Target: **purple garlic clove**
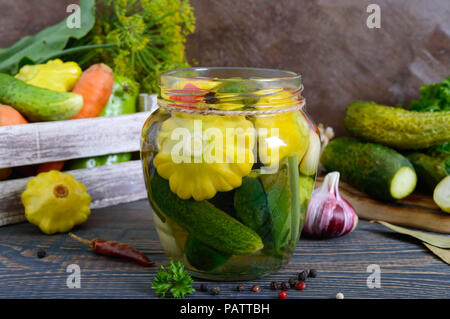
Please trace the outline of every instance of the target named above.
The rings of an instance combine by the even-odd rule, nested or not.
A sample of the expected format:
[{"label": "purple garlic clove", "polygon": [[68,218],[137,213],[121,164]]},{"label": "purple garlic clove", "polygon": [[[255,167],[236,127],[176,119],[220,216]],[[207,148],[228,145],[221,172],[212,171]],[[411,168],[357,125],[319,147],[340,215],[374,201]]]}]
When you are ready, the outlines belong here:
[{"label": "purple garlic clove", "polygon": [[340,174],[337,172],[330,172],[325,177],[322,185],[313,191],[309,204],[305,224],[302,232],[312,237],[326,238],[342,236],[352,231],[356,226],[358,221],[358,217],[354,209],[349,202],[340,196],[338,188]]}]

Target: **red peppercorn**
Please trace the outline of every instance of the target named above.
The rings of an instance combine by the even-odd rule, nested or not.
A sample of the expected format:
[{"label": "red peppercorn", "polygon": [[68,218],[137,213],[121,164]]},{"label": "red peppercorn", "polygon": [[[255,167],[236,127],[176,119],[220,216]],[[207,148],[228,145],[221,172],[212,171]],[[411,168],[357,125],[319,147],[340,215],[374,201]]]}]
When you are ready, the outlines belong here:
[{"label": "red peppercorn", "polygon": [[252,285],[251,291],[254,292],[260,292],[261,290],[260,286],[256,285],[254,285],[253,287]]},{"label": "red peppercorn", "polygon": [[304,282],[300,281],[296,284],[296,289],[299,290],[304,290],[306,288],[306,284]]},{"label": "red peppercorn", "polygon": [[278,293],[278,295],[279,299],[285,299],[287,298],[287,294],[286,291],[282,291]]}]

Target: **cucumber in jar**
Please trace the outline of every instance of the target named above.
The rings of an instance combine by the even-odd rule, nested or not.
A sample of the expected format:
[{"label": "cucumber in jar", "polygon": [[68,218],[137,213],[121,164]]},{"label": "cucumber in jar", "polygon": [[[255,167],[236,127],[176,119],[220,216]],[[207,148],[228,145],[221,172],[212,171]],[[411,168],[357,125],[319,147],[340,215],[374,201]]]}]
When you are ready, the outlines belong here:
[{"label": "cucumber in jar", "polygon": [[192,199],[182,200],[170,190],[169,182],[160,176],[156,172],[151,179],[151,196],[158,209],[182,227],[199,241],[223,253],[234,255],[244,255],[253,253],[263,248],[263,244],[261,239],[257,233],[237,220],[205,200],[201,201],[196,201]]},{"label": "cucumber in jar", "polygon": [[218,251],[204,244],[191,235],[186,242],[185,249],[185,254],[186,258],[191,265],[199,270],[206,271],[214,270],[215,269],[227,262],[231,255],[224,253]]}]

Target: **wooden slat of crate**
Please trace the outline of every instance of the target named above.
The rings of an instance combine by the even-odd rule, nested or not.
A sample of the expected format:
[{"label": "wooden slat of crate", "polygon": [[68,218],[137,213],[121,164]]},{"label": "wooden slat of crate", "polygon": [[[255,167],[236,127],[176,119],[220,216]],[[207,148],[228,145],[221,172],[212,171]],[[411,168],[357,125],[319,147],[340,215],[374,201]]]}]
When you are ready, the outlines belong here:
[{"label": "wooden slat of crate", "polygon": [[139,150],[139,137],[144,123],[151,112],[142,112],[134,114],[111,117],[52,122],[46,122],[23,125],[0,127],[0,168],[10,167],[63,160],[116,153],[129,152]]},{"label": "wooden slat of crate", "polygon": [[[87,169],[81,169],[68,172],[85,185],[92,199],[91,208],[98,208],[105,207],[121,203],[136,201],[147,197],[145,185],[142,170],[141,162],[137,160],[128,162]],[[20,198],[21,194],[24,190],[29,178],[0,182],[0,226],[21,222],[25,220],[24,211]]]}]

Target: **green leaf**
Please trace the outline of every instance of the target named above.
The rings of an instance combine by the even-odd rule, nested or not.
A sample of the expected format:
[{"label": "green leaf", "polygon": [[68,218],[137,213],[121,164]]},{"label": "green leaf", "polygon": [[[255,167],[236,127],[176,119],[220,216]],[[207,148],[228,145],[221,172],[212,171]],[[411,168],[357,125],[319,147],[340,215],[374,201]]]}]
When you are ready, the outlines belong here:
[{"label": "green leaf", "polygon": [[95,7],[95,0],[80,0],[80,7],[81,23],[80,28],[68,28],[66,19],[55,25],[47,28],[32,36],[28,36],[24,37],[12,46],[5,49],[0,49],[0,72],[8,73],[13,75],[17,73],[18,69],[25,64],[31,64],[37,61],[53,55],[65,48],[70,38],[79,39],[86,35],[93,27],[95,22],[95,17],[94,13]]},{"label": "green leaf", "polygon": [[450,141],[443,143],[443,144],[431,147],[425,150],[426,153],[432,156],[450,156]]},{"label": "green leaf", "polygon": [[410,103],[409,110],[424,112],[424,111],[433,112],[445,111],[450,110],[450,77],[448,77],[441,82],[427,85],[428,84],[423,85],[420,90],[420,94],[419,99],[414,100]]},{"label": "green leaf", "polygon": [[260,176],[260,178],[267,196],[267,202],[269,210],[272,233],[274,245],[274,250],[277,251],[288,243],[291,238],[291,189],[289,183],[289,175],[287,161],[283,161],[280,165],[278,172],[274,174],[264,174]]},{"label": "green leaf", "polygon": [[398,226],[382,221],[376,221],[379,223],[390,229],[402,234],[408,235],[420,240],[431,245],[441,248],[450,248],[450,236],[438,235],[433,234],[425,232],[412,230]]},{"label": "green leaf", "polygon": [[270,222],[270,214],[267,202],[267,197],[260,179],[256,177],[247,176],[242,179],[242,185],[235,190],[234,205],[236,213],[236,217],[246,225],[256,232],[263,240],[265,246],[272,241]]},{"label": "green leaf", "polygon": [[425,242],[422,243],[432,252],[442,260],[448,264],[450,265],[450,250],[437,247],[429,244]]},{"label": "green leaf", "polygon": [[171,277],[170,276],[169,272],[166,271],[163,266],[160,266],[160,271],[157,275],[153,280],[152,284],[152,288],[154,289],[156,294],[164,298],[166,294],[170,289],[172,285],[170,282]]},{"label": "green leaf", "polygon": [[152,287],[157,295],[164,298],[169,291],[173,297],[178,298],[184,298],[186,294],[192,293],[196,290],[192,287],[193,281],[189,274],[184,270],[184,265],[180,262],[175,263],[171,260],[168,267],[161,266],[158,274],[154,278],[152,283]]}]

